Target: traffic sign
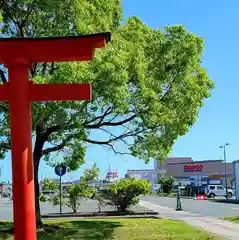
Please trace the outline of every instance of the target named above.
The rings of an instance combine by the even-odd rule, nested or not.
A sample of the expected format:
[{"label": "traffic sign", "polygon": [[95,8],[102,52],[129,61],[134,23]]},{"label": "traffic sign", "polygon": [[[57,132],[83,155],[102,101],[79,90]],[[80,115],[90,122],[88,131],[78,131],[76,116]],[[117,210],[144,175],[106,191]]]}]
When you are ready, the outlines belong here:
[{"label": "traffic sign", "polygon": [[55,168],[55,174],[61,177],[62,176],[64,176],[66,174],[67,168],[64,164],[58,164]]}]

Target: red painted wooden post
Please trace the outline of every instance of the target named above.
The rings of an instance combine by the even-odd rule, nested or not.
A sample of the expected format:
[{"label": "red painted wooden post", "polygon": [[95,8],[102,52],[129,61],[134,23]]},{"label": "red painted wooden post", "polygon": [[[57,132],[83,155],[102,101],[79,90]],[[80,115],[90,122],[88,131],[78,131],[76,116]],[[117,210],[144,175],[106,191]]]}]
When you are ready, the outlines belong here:
[{"label": "red painted wooden post", "polygon": [[0,101],[7,101],[10,105],[11,138],[12,156],[13,196],[14,222],[14,240],[36,240],[35,210],[34,191],[33,163],[32,154],[31,112],[30,101],[60,101],[91,100],[91,84],[35,84],[29,80],[29,69],[33,62],[52,62],[75,61],[83,61],[92,60],[95,48],[103,48],[110,39],[110,33],[98,34],[74,37],[54,38],[26,39],[0,39],[0,63],[3,63],[8,68],[9,82],[0,86]]},{"label": "red painted wooden post", "polygon": [[9,78],[9,93],[10,115],[11,133],[12,165],[13,187],[13,202],[14,218],[15,226],[14,224],[15,238],[17,240],[23,239],[26,240],[35,239],[36,226],[35,225],[34,184],[33,172],[32,149],[31,112],[30,101],[28,95],[28,74],[29,70],[27,65],[23,64],[8,64]]}]

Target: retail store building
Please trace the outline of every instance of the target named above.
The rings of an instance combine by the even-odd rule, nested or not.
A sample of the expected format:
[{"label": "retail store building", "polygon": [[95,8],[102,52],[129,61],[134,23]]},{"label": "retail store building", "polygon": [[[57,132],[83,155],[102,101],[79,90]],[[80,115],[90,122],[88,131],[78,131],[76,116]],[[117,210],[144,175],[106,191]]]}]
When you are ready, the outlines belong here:
[{"label": "retail store building", "polygon": [[156,161],[155,160],[154,169],[157,174],[157,179],[161,176],[173,176],[176,180],[184,185],[198,185],[217,184],[221,184],[225,185],[225,176],[227,176],[228,182],[228,187],[235,187],[235,171],[233,163],[224,163],[223,160],[211,160],[195,161],[190,157],[185,157],[183,158],[167,158],[164,162]]},{"label": "retail store building", "polygon": [[235,169],[233,163],[226,163],[226,167],[223,160],[211,160],[195,161],[190,157],[176,157],[174,158],[167,158],[162,162],[155,160],[154,163],[154,169],[143,170],[128,170],[126,176],[126,177],[131,176],[138,178],[142,178],[148,180],[152,184],[156,184],[160,176],[171,176],[175,178],[177,183],[187,186],[187,185],[194,186],[201,186],[211,184],[221,184],[225,186],[225,176],[227,176],[228,182],[228,187],[235,187]]},{"label": "retail store building", "polygon": [[239,200],[239,160],[235,160],[237,161],[234,161],[235,176],[235,185],[236,199]]}]

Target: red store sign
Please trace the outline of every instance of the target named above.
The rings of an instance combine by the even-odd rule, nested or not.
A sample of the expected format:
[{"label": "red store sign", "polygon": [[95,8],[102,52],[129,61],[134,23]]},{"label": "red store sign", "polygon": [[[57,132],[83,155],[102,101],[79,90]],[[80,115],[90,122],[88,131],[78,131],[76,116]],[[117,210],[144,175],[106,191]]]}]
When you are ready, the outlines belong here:
[{"label": "red store sign", "polygon": [[184,172],[196,172],[204,170],[203,169],[203,165],[201,164],[199,165],[185,165],[184,168]]}]

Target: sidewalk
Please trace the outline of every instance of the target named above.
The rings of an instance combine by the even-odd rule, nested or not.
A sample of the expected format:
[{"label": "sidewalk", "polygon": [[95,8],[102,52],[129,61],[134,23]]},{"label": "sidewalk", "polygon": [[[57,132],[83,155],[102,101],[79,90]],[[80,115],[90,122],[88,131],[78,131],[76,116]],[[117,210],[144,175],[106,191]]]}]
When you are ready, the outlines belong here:
[{"label": "sidewalk", "polygon": [[211,217],[203,217],[198,214],[194,214],[189,212],[183,211],[175,211],[175,210],[171,208],[165,207],[159,205],[144,201],[140,201],[139,204],[144,207],[151,210],[158,212],[158,216],[159,218],[163,218],[177,220],[181,220],[195,227],[203,229],[214,234],[218,235],[222,237],[222,239],[229,240],[238,240],[239,238],[239,225],[231,223],[231,222]]}]

